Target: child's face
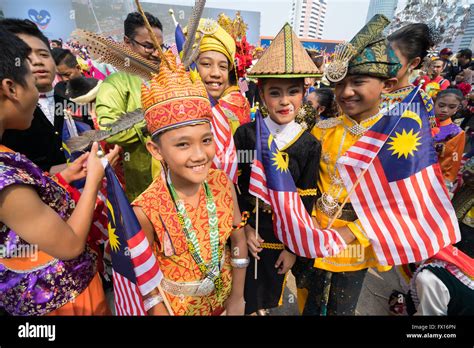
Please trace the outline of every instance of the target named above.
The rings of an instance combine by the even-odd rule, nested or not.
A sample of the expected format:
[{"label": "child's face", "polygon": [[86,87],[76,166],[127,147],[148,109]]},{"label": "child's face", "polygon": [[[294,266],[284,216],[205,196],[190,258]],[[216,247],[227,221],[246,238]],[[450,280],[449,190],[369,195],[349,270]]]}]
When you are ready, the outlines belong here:
[{"label": "child's face", "polygon": [[432,72],[433,78],[440,76],[444,68],[444,63],[440,60],[435,60],[437,61],[433,61],[430,66],[430,71]]},{"label": "child's face", "polygon": [[4,106],[5,111],[4,128],[9,129],[24,130],[30,128],[33,117],[33,114],[37,104],[39,95],[38,91],[35,85],[35,78],[31,71],[28,61],[24,63],[28,65],[28,72],[25,76],[25,85],[23,86],[15,82],[10,82],[12,85],[10,90],[14,91],[8,101]]},{"label": "child's face", "polygon": [[197,63],[198,71],[208,93],[215,99],[219,99],[227,88],[230,86],[229,81],[229,63],[227,57],[222,53],[214,51],[207,51],[200,54]]},{"label": "child's face", "polygon": [[437,98],[435,102],[435,113],[436,117],[439,121],[443,121],[448,119],[455,115],[455,114],[459,109],[461,104],[459,100],[452,94],[448,94]]},{"label": "child's face", "polygon": [[55,63],[48,48],[43,41],[33,36],[25,34],[18,34],[17,36],[22,39],[25,43],[29,45],[32,51],[29,57],[32,67],[32,72],[36,79],[36,86],[40,92],[47,92],[51,90],[56,73],[56,68]]},{"label": "child's face", "polygon": [[78,65],[77,67],[71,68],[69,67],[65,64],[61,64],[57,66],[57,74],[61,77],[62,81],[68,81],[72,79],[77,78],[82,76],[82,72]]},{"label": "child's face", "polygon": [[322,114],[324,112],[325,108],[325,107],[320,105],[319,103],[319,99],[316,93],[311,93],[307,95],[306,100],[308,104],[312,106],[312,108],[318,112],[318,114]]},{"label": "child's face", "polygon": [[268,110],[270,118],[275,122],[281,125],[286,124],[294,120],[303,102],[304,91],[303,86],[303,79],[286,79],[270,78],[263,83],[263,91],[260,92],[262,98]]},{"label": "child's face", "polygon": [[187,126],[167,131],[161,135],[158,145],[152,142],[147,142],[147,148],[154,158],[165,161],[170,169],[172,178],[175,185],[179,184],[183,185],[196,184],[201,184],[206,179],[215,154],[215,146],[211,129],[209,122],[192,126]]},{"label": "child's face", "polygon": [[460,72],[457,76],[456,74],[455,81],[458,83],[460,83],[464,81],[464,72]]},{"label": "child's face", "polygon": [[345,114],[353,118],[366,118],[375,115],[379,109],[381,95],[384,90],[384,81],[378,78],[362,75],[349,75],[335,85],[335,94],[336,100]]}]

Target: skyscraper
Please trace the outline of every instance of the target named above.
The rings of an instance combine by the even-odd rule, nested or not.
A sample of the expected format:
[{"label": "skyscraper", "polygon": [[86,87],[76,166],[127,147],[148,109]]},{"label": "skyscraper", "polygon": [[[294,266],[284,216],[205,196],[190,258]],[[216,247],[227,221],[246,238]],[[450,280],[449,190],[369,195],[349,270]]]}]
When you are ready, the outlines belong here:
[{"label": "skyscraper", "polygon": [[399,0],[371,0],[369,6],[366,21],[367,22],[376,14],[382,14],[386,16],[389,20],[392,20],[394,16],[397,7],[398,1]]},{"label": "skyscraper", "polygon": [[456,49],[463,49],[468,48],[472,50],[474,50],[474,5],[470,5],[470,7],[469,18],[465,29],[463,32],[462,37],[460,41],[459,47],[456,47]]},{"label": "skyscraper", "polygon": [[327,0],[293,0],[290,23],[298,37],[305,38],[322,39],[325,17],[327,9]]}]

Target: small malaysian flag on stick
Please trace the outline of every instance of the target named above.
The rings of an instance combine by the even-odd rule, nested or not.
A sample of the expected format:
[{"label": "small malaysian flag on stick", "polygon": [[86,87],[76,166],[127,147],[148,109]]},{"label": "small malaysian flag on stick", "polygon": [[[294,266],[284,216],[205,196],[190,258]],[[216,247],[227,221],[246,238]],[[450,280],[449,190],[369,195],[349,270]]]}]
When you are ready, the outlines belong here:
[{"label": "small malaysian flag on stick", "polygon": [[[116,314],[120,316],[147,315],[142,298],[156,288],[160,289],[160,283],[163,276],[155,256],[141,227],[112,168],[108,164],[105,170],[107,179],[107,200],[109,223],[109,240],[111,251],[113,274],[114,301]],[[163,298],[167,306],[166,296],[162,293]],[[173,312],[168,308],[171,315]]]},{"label": "small malaysian flag on stick", "polygon": [[213,167],[219,169],[223,170],[234,184],[237,184],[238,176],[238,168],[237,153],[230,125],[224,111],[217,102],[211,96],[210,98],[212,106],[213,117],[211,122],[214,139],[216,146],[216,154],[213,160]]},{"label": "small malaysian flag on stick", "polygon": [[256,111],[256,158],[252,166],[250,178],[249,193],[271,205],[274,213],[273,221],[275,236],[293,252],[297,255],[309,258],[317,258],[336,255],[346,247],[345,242],[335,229],[320,229],[315,227],[310,215],[306,210],[298,193],[292,176],[287,167],[278,165],[284,162],[280,160],[282,155],[265,123],[259,110]]},{"label": "small malaysian flag on stick", "polygon": [[459,226],[437,159],[430,130],[429,114],[433,105],[426,107],[418,88],[413,91],[396,107],[383,117],[337,161],[337,167],[350,197],[351,202],[363,227],[371,242],[379,262],[383,265],[401,265],[424,260],[434,255],[443,248],[460,240]]}]

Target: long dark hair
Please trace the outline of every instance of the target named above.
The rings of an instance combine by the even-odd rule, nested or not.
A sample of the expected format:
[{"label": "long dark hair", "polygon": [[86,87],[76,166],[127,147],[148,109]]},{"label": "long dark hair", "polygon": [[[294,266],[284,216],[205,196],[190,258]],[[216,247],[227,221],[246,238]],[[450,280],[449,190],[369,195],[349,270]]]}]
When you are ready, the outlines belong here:
[{"label": "long dark hair", "polygon": [[325,107],[325,111],[323,113],[324,116],[329,118],[337,116],[337,107],[335,99],[334,92],[329,88],[317,88],[319,89],[315,89],[310,93],[313,93],[317,95],[319,105],[323,106]]},{"label": "long dark hair", "polygon": [[405,26],[394,32],[387,37],[390,42],[395,44],[399,48],[401,52],[408,60],[412,60],[418,57],[421,59],[420,63],[415,69],[420,68],[424,59],[427,55],[429,48],[434,45],[433,39],[431,37],[429,28],[426,24],[420,23],[414,23]]}]

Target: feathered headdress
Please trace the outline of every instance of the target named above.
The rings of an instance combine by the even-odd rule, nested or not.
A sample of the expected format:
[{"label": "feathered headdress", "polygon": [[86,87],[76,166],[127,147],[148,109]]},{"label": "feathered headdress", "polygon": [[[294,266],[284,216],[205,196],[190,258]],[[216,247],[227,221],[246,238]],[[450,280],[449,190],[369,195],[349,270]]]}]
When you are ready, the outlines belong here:
[{"label": "feathered headdress", "polygon": [[[160,66],[148,61],[132,51],[126,46],[92,33],[81,31],[79,36],[83,44],[88,45],[95,57],[113,65],[120,70],[140,76],[146,80],[151,80],[142,87],[142,104],[145,110],[145,115],[141,109],[122,115],[118,121],[108,125],[108,130],[84,132],[81,136],[72,138],[68,142],[71,151],[85,150],[93,141],[100,141],[127,129],[146,119],[148,129],[152,134],[163,128],[182,122],[192,122],[195,118],[199,122],[208,120],[211,115],[210,106],[204,86],[200,80],[190,79],[189,74],[185,72],[184,67],[176,64],[174,57],[170,51],[163,52],[138,0],[136,0],[137,7],[142,16],[153,43],[160,56]],[[189,28],[197,27],[205,2],[201,0],[197,0],[189,24]],[[193,49],[195,34],[186,41],[184,47],[187,53],[183,55],[184,61],[189,61],[195,53]],[[187,100],[184,114],[182,103],[183,98]]]},{"label": "feathered headdress", "polygon": [[226,31],[231,35],[235,42],[236,46],[236,51],[235,56],[237,77],[245,77],[247,69],[252,65],[252,58],[253,60],[252,52],[255,47],[251,45],[247,42],[246,35],[247,29],[248,27],[240,15],[240,11],[237,11],[234,19],[232,19],[223,13],[218,16],[218,24]]}]

